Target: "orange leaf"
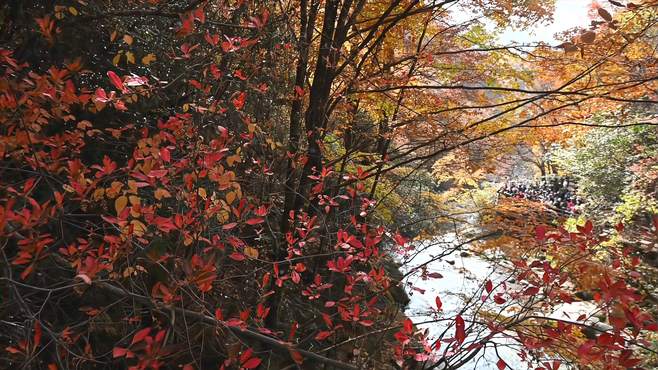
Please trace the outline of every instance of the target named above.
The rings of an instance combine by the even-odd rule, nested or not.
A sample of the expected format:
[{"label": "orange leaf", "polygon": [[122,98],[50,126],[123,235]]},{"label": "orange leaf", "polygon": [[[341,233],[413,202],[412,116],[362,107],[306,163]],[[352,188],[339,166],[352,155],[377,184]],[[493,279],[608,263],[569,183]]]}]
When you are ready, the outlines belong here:
[{"label": "orange leaf", "polygon": [[118,216],[126,207],[128,203],[128,198],[125,196],[119,196],[115,201],[115,209]]}]

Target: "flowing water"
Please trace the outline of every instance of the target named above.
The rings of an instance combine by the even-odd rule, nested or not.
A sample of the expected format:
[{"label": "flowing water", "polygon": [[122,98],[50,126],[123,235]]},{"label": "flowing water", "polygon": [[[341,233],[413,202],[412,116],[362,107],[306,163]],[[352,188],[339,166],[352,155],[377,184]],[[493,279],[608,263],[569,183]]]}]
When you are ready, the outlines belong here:
[{"label": "flowing water", "polygon": [[[492,254],[478,256],[461,252],[467,249],[468,244],[455,249],[461,242],[453,232],[435,240],[417,243],[415,255],[403,268],[403,273],[416,270],[418,266],[426,265],[426,274],[436,278],[424,278],[419,270],[405,277],[406,290],[411,299],[406,312],[419,329],[427,329],[432,342],[438,338],[447,339],[454,337],[455,329],[453,325],[455,316],[461,313],[465,320],[467,329],[477,329],[467,337],[465,343],[481,339],[483,335],[487,335],[487,329],[481,325],[470,327],[472,315],[476,309],[480,312],[487,311],[504,314],[491,298],[482,303],[483,288],[486,280],[492,280],[494,286],[503,281],[509,281],[508,268],[496,261],[504,261],[503,257]],[[516,343],[501,334],[493,339],[497,346],[486,346],[461,369],[473,369],[496,370],[498,361],[502,358],[510,369],[528,369],[529,365],[523,362],[517,354]],[[554,311],[544,314],[557,318],[568,318],[574,319],[581,314],[590,314],[594,306],[583,302],[556,307]],[[442,343],[439,353],[450,357],[450,344]],[[442,303],[442,310],[437,313],[435,300],[438,295]],[[460,312],[470,299],[469,309],[465,312]],[[451,358],[450,364],[458,363],[458,358]]]}]

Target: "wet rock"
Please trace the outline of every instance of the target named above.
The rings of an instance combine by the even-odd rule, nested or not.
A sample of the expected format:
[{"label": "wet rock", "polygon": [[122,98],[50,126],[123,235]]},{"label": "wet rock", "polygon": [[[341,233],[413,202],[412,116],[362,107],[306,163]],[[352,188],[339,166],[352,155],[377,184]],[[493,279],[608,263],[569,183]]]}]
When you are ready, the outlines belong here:
[{"label": "wet rock", "polygon": [[591,292],[579,291],[574,294],[575,296],[583,301],[591,301],[594,299],[594,295]]}]

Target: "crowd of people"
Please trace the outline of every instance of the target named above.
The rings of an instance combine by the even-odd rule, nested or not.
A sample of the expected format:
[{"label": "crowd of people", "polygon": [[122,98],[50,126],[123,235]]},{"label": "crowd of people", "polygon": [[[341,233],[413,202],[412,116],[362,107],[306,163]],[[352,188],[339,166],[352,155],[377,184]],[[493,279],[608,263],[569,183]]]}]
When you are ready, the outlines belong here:
[{"label": "crowd of people", "polygon": [[582,201],[576,193],[576,187],[574,181],[566,177],[550,176],[546,176],[537,181],[508,181],[498,192],[504,196],[521,198],[541,202],[558,211],[569,214],[573,214],[577,213]]}]

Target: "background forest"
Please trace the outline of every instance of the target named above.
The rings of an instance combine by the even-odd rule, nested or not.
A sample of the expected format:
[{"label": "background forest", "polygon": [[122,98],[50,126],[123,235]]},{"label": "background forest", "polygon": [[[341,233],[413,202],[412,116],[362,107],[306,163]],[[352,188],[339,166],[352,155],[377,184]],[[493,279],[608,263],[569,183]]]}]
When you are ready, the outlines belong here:
[{"label": "background forest", "polygon": [[0,367],[30,369],[542,369],[650,369],[658,367],[658,280],[658,167],[657,94],[658,0],[593,1],[581,27],[564,30],[555,44],[500,42],[499,35],[512,29],[522,33],[540,24],[561,24],[551,0],[6,0],[0,10]]}]

